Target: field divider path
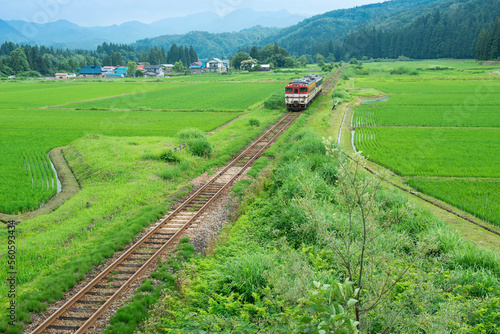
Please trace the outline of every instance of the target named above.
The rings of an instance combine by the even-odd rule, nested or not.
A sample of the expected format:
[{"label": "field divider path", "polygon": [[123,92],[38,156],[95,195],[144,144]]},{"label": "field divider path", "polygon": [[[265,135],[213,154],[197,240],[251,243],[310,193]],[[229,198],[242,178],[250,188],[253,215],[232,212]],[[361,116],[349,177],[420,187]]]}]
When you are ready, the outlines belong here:
[{"label": "field divider path", "polygon": [[[432,205],[449,213],[467,221],[481,228],[498,236],[500,236],[500,232],[496,229],[486,225],[480,222],[473,218],[468,214],[464,214],[459,212],[450,204],[446,204],[428,195],[423,194],[413,189],[408,189],[393,182],[387,179],[383,180],[389,184]],[[371,174],[379,178],[381,177],[378,173],[369,167],[365,165],[361,165],[362,169],[363,168]],[[355,161],[349,154],[345,153],[350,160]]]},{"label": "field divider path", "polygon": [[453,130],[468,129],[480,130],[487,129],[494,129],[492,130],[500,129],[500,127],[477,127],[455,126],[456,127],[448,126],[355,126],[351,128],[354,129],[367,129],[372,128],[377,129],[375,128],[388,129],[410,128],[413,129],[455,129]]},{"label": "field divider path", "polygon": [[[38,326],[32,333],[85,333],[102,315],[129,287],[166,249],[173,248],[174,244],[188,227],[194,227],[208,207],[266,150],[298,117],[301,113],[288,113],[250,145],[200,188],[183,203],[157,223],[155,227],[127,250],[114,262],[98,274],[95,278]],[[80,308],[71,308],[74,304],[84,305]],[[103,296],[108,298],[102,306]]]}]

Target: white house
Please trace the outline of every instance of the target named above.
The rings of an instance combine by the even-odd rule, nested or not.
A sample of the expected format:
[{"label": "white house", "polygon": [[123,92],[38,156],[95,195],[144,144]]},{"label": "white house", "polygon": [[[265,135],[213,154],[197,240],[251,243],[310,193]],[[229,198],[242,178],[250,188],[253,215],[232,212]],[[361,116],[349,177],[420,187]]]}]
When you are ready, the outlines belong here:
[{"label": "white house", "polygon": [[162,65],[144,65],[144,76],[151,77],[164,77],[164,70]]},{"label": "white house", "polygon": [[211,60],[206,63],[206,70],[207,72],[216,73],[220,73],[225,72],[227,71],[227,67],[225,66],[223,61],[217,58],[212,58]]},{"label": "white house", "polygon": [[69,78],[69,74],[67,73],[56,73],[55,76],[56,79],[67,79]]}]

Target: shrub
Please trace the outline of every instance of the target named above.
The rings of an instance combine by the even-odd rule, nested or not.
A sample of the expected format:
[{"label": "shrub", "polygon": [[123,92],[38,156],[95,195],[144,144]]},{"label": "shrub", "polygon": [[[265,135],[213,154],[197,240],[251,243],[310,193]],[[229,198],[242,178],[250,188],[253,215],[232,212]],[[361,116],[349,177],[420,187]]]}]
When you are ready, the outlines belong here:
[{"label": "shrub", "polygon": [[159,160],[170,163],[179,163],[181,160],[176,154],[168,150],[161,153],[158,158]]},{"label": "shrub", "polygon": [[222,270],[219,274],[222,278],[223,288],[240,294],[243,301],[250,302],[255,302],[255,293],[261,291],[267,284],[265,273],[268,269],[268,260],[265,255],[257,253],[255,254],[245,254],[240,256],[236,259],[232,259],[227,262]]},{"label": "shrub", "polygon": [[253,127],[254,126],[258,126],[260,125],[260,121],[258,119],[252,118],[248,120],[248,125]]},{"label": "shrub", "polygon": [[207,138],[196,138],[194,139],[190,139],[188,142],[188,146],[190,153],[197,156],[202,157],[210,155],[212,149],[210,144]]},{"label": "shrub", "polygon": [[405,67],[400,67],[396,69],[392,69],[390,72],[391,75],[398,75],[409,74],[411,70]]},{"label": "shrub", "polygon": [[198,138],[206,138],[206,134],[202,131],[196,128],[186,128],[178,133],[177,135],[179,139],[187,141],[188,140]]},{"label": "shrub", "polygon": [[266,109],[270,109],[274,110],[281,109],[285,107],[285,100],[284,95],[280,93],[275,93],[277,94],[274,94],[266,100],[264,102],[264,106]]},{"label": "shrub", "polygon": [[357,75],[369,75],[370,73],[370,69],[366,68],[359,68],[361,69],[357,69],[356,72]]}]

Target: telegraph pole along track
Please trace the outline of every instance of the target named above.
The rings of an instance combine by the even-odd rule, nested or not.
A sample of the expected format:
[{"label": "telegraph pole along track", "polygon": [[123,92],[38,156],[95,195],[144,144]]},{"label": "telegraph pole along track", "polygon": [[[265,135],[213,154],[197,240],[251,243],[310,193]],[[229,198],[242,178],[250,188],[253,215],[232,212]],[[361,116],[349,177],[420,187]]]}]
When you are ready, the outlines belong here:
[{"label": "telegraph pole along track", "polygon": [[82,289],[76,292],[63,306],[58,309],[31,333],[83,333],[90,329],[103,314],[131,285],[139,277],[167,250],[172,250],[185,231],[190,228],[196,228],[197,224],[202,219],[202,215],[222,193],[226,191],[241,174],[245,172],[264,151],[271,146],[280,135],[299,117],[300,113],[288,113],[277,123],[263,134],[212,178],[198,189],[183,203],[154,225],[152,229],[126,251],[115,261],[98,274]]}]

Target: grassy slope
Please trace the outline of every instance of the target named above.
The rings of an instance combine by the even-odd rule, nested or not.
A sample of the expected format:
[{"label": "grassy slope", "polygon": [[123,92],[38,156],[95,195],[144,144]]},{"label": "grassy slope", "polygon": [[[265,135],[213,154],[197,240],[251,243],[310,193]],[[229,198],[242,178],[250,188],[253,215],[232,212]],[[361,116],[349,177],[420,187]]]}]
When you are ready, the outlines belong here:
[{"label": "grassy slope", "polygon": [[[344,206],[337,204],[341,185],[333,186],[336,175],[325,171],[336,170],[336,162],[325,155],[320,139],[316,134],[299,130],[308,120],[304,117],[281,138],[279,148],[274,147],[269,154],[279,157],[265,174],[266,180],[260,180],[249,190],[247,200],[250,204],[245,212],[236,222],[221,233],[221,242],[204,257],[197,258],[177,280],[179,292],[169,292],[157,306],[148,322],[140,329],[140,333],[181,333],[187,328],[193,332],[205,331],[255,333],[296,333],[303,320],[301,315],[305,307],[303,297],[308,297],[307,288],[315,281],[332,284],[345,278],[345,272],[330,245],[340,243],[347,228],[347,214]],[[376,285],[384,280],[387,271],[392,277],[410,263],[409,270],[382,303],[371,311],[363,328],[367,332],[379,332],[388,326],[391,333],[424,332],[480,332],[497,333],[500,273],[500,257],[464,240],[448,227],[395,191],[377,195],[377,239],[369,246],[376,256],[377,269],[370,271],[371,281],[365,288],[365,298],[375,295]],[[308,123],[319,131],[324,132],[324,112],[311,117]],[[396,322],[391,322],[397,313]]]}]

